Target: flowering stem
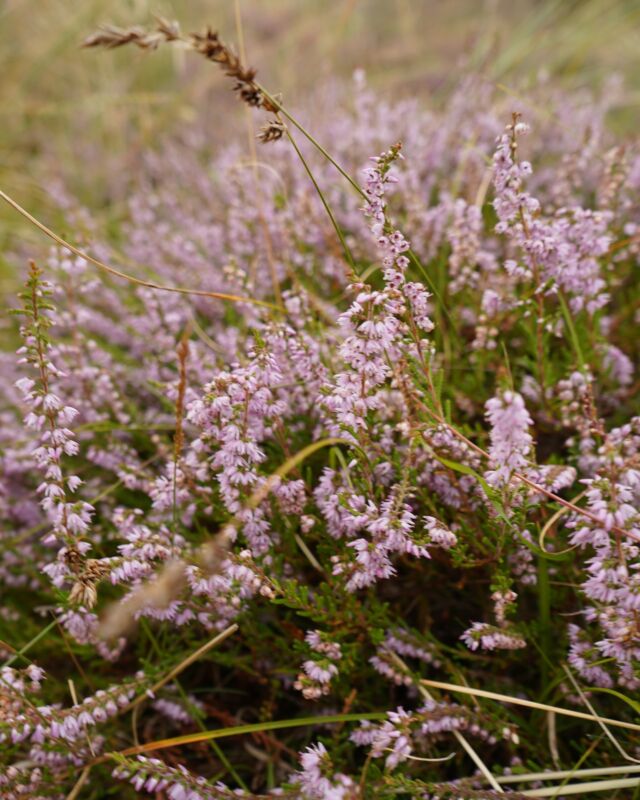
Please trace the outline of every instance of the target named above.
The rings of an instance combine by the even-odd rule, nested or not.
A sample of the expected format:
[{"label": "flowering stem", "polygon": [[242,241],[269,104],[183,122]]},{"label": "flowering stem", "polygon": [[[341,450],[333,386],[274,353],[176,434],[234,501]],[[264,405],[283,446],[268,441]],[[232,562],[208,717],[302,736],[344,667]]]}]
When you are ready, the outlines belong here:
[{"label": "flowering stem", "polygon": [[[601,520],[594,514],[586,509],[578,507],[573,503],[562,498],[553,492],[538,484],[528,478],[524,475],[518,472],[514,472],[513,477],[566,508],[595,522],[601,525]],[[441,416],[434,411],[425,404],[421,403],[422,408],[426,410],[438,423],[446,427],[449,431],[479,454],[488,459],[490,455],[482,448],[469,439]],[[633,533],[618,526],[614,526],[610,529],[616,533],[630,538],[636,541],[640,541],[640,536]]]}]

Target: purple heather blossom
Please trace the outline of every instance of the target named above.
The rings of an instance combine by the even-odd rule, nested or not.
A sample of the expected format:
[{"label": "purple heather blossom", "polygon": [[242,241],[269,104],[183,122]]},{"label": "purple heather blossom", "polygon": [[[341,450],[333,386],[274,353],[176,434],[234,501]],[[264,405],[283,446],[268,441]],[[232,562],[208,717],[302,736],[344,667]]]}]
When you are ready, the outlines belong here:
[{"label": "purple heather blossom", "polygon": [[513,650],[526,647],[526,643],[520,634],[507,628],[501,628],[480,622],[474,622],[471,627],[464,632],[460,637],[470,650],[476,650],[480,648],[487,650]]},{"label": "purple heather blossom", "polygon": [[436,667],[440,666],[440,662],[435,653],[435,648],[421,641],[419,637],[408,631],[400,628],[387,631],[384,641],[376,650],[376,654],[368,660],[376,671],[398,685],[411,685],[413,681],[412,677],[399,669],[397,663],[391,654],[394,653],[404,657],[409,657],[418,659],[424,663]]},{"label": "purple heather blossom", "polygon": [[[472,621],[460,639],[472,650],[498,651],[514,693],[527,688],[518,679],[527,660],[521,616],[535,607],[539,529],[551,521],[544,544],[550,552],[571,549],[571,557],[548,564],[552,590],[561,585],[552,646],[589,685],[637,692],[640,655],[640,420],[634,416],[634,344],[633,275],[640,258],[638,211],[640,159],[634,142],[617,147],[602,121],[618,94],[608,89],[601,100],[554,91],[544,80],[531,90],[531,137],[519,119],[499,135],[514,98],[495,98],[488,81],[470,75],[442,109],[422,110],[415,98],[383,102],[357,76],[351,113],[339,111],[335,89],[326,90],[333,112],[317,120],[319,137],[347,172],[360,177],[364,196],[346,189],[309,146],[309,161],[354,259],[349,265],[294,153],[281,140],[250,170],[238,139],[212,153],[209,132],[194,120],[177,140],[142,153],[138,178],[114,168],[105,195],[118,201],[118,248],[94,239],[106,226],[76,205],[59,184],[50,189],[65,222],[98,257],[110,262],[122,254],[164,283],[198,289],[197,296],[103,280],[86,261],[53,247],[47,262],[51,283],[37,279],[25,299],[24,345],[17,358],[0,353],[0,624],[17,635],[0,640],[0,708],[0,795],[9,799],[67,797],[82,768],[129,736],[124,710],[157,681],[146,632],[158,633],[165,669],[236,621],[241,632],[181,675],[191,703],[221,715],[278,715],[295,706],[297,717],[376,707],[386,691],[416,697],[414,670],[427,674],[448,667],[438,635],[461,616]],[[395,709],[381,725],[341,726],[301,754],[301,768],[272,795],[311,800],[356,797],[361,772],[350,773],[349,737],[398,773],[458,732],[477,737],[491,764],[512,764],[517,735],[495,710],[432,701],[415,710]],[[194,749],[180,768],[152,758],[120,758],[114,775],[137,792],[180,800],[249,796],[189,771],[207,766]],[[55,650],[42,642],[27,653],[37,667],[16,654],[41,615],[52,613],[97,689],[73,678],[82,699],[68,705]],[[167,687],[145,705],[144,721],[161,726],[190,724],[189,708]],[[99,620],[111,601],[137,607],[125,638],[103,642]],[[161,604],[133,602],[174,561],[185,568]],[[255,792],[275,752],[258,736],[239,759],[243,779],[255,755]],[[203,548],[221,531],[229,546],[213,566],[202,557]],[[498,491],[508,526],[482,489],[479,473]],[[222,303],[207,292],[228,292],[268,303]],[[491,677],[492,657],[473,657],[479,680]],[[538,370],[532,332],[544,339],[545,370]],[[583,358],[579,358],[565,312],[564,301],[575,320]],[[574,506],[564,514],[546,492],[565,493]],[[503,344],[516,390],[503,390]],[[256,696],[236,704],[230,678]],[[525,743],[521,759],[537,760],[536,743]],[[181,364],[175,347],[188,339],[189,358]],[[397,145],[368,160],[402,135],[404,160]],[[252,663],[256,678],[232,666]],[[426,781],[440,768],[421,764]],[[517,471],[541,490],[513,480]],[[489,464],[480,447],[490,440]],[[569,610],[568,638],[560,635]],[[360,691],[363,675],[373,693]]]},{"label": "purple heather blossom", "polygon": [[528,430],[534,423],[528,413],[522,395],[509,390],[487,401],[486,407],[488,420],[491,425],[491,439],[490,456],[492,469],[486,473],[487,482],[495,486],[502,486],[508,483],[514,472],[524,469],[528,461],[527,457],[532,451],[533,439]]},{"label": "purple heather blossom", "polygon": [[164,792],[169,800],[231,800],[235,798],[245,796],[240,790],[231,790],[220,782],[213,784],[200,777],[191,773],[181,765],[173,767],[158,759],[138,756],[136,761],[121,761],[112,773],[114,777],[131,783],[137,791],[144,791],[149,794],[155,795],[160,792]]},{"label": "purple heather blossom", "polygon": [[465,731],[494,745],[500,739],[517,743],[518,737],[514,729],[509,726],[502,726],[500,730],[490,730],[483,719],[478,719],[466,708],[457,704],[439,703],[429,699],[423,706],[410,713],[401,707],[387,713],[387,720],[377,726],[365,720],[350,736],[353,742],[361,746],[370,746],[371,756],[375,758],[385,757],[385,764],[388,769],[393,769],[412,755],[413,751],[423,743],[426,738],[438,738],[453,731]]},{"label": "purple heather blossom", "polygon": [[307,748],[300,756],[301,770],[295,773],[293,780],[309,800],[347,800],[355,786],[354,780],[341,773],[334,773],[332,767],[328,752],[322,743],[318,743]]},{"label": "purple heather blossom", "polygon": [[500,136],[494,158],[494,175],[495,197],[493,204],[499,220],[496,231],[509,236],[522,254],[522,263],[509,259],[505,264],[506,271],[515,279],[526,281],[536,280],[535,290],[550,292],[560,289],[569,294],[571,309],[576,312],[584,308],[590,315],[607,304],[609,298],[605,282],[600,274],[599,258],[606,254],[611,241],[606,231],[611,214],[578,207],[560,208],[549,218],[540,213],[541,202],[523,189],[525,179],[532,174],[531,164],[526,161],[517,161],[515,157],[518,137],[528,132],[528,126],[520,121],[507,125],[507,132]]},{"label": "purple heather blossom", "polygon": [[338,674],[338,667],[335,662],[339,661],[342,657],[342,652],[339,644],[328,639],[326,635],[316,629],[306,633],[305,640],[311,649],[312,658],[305,660],[302,665],[302,670],[293,686],[300,691],[306,699],[318,699],[329,692],[331,680]]}]

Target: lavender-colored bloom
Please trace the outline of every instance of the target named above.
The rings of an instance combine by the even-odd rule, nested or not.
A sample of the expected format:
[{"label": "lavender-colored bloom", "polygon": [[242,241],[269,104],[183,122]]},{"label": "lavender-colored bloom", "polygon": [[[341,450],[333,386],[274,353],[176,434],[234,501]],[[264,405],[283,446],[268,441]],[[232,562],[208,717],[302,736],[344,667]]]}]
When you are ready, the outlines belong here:
[{"label": "lavender-colored bloom", "polygon": [[520,634],[505,627],[501,628],[484,623],[478,622],[474,622],[471,627],[464,632],[460,638],[462,639],[469,649],[474,650],[481,648],[487,650],[512,650],[524,648],[527,644]]},{"label": "lavender-colored bloom", "polygon": [[301,770],[295,773],[294,781],[309,800],[347,800],[355,786],[355,781],[343,774],[333,772],[330,759],[325,747],[321,742],[307,748],[300,756]]},{"label": "lavender-colored bloom", "polygon": [[522,395],[509,390],[487,401],[486,407],[488,420],[491,425],[491,442],[490,455],[492,468],[486,475],[487,481],[496,486],[506,485],[515,471],[523,469],[527,463],[527,457],[532,451],[533,439],[529,432],[529,428],[533,423],[528,413]]}]

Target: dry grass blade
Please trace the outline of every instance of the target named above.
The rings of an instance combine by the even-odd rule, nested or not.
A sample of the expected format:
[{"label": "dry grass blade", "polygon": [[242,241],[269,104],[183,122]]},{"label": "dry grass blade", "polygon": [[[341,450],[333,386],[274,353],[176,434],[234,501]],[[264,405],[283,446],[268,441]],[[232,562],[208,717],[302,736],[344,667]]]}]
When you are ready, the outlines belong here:
[{"label": "dry grass blade", "polygon": [[91,770],[91,766],[86,766],[82,771],[77,781],[73,787],[70,793],[67,795],[66,800],[76,800],[79,796],[80,792],[85,784],[89,776]]},{"label": "dry grass blade", "polygon": [[155,579],[146,583],[140,588],[135,590],[123,600],[112,604],[107,608],[101,620],[97,635],[105,641],[114,641],[130,632],[138,613],[144,608],[163,609],[182,591],[186,582],[185,563],[181,561],[172,561],[162,569]]},{"label": "dry grass blade", "polygon": [[[419,756],[408,755],[405,757],[409,760],[418,762],[431,763],[439,763],[446,762],[450,760],[455,757],[456,753],[452,752],[446,756],[438,758],[418,757]],[[386,748],[385,752],[393,752],[392,748]]]},{"label": "dry grass blade", "polygon": [[[318,725],[341,724],[349,722],[374,721],[382,721],[387,717],[385,712],[367,712],[365,713],[350,713],[309,717],[261,722],[188,734],[172,738],[154,741],[120,751],[120,755],[129,756],[189,744],[196,744],[202,742],[248,734]],[[109,759],[109,753],[96,759],[95,763],[103,763]]]},{"label": "dry grass blade", "polygon": [[560,763],[560,758],[557,739],[556,718],[556,713],[551,711],[547,712],[547,726],[549,747],[553,763],[557,770],[559,769]]},{"label": "dry grass blade", "polygon": [[[164,609],[182,592],[186,585],[187,562],[183,560],[173,560],[164,566],[153,579],[144,583],[123,600],[115,603],[108,607],[100,623],[98,632],[100,637],[107,641],[113,641],[129,632],[134,625],[139,612],[146,608]],[[228,526],[222,532],[200,550],[198,562],[206,568],[207,574],[212,575],[219,571],[230,544],[230,532]]]},{"label": "dry grass blade", "polygon": [[138,278],[123,272],[97,259],[70,243],[54,232],[34,217],[2,190],[0,190],[0,197],[30,222],[55,242],[77,256],[90,263],[109,274],[140,286],[157,290],[189,295],[208,297],[239,303],[247,303],[277,310],[281,310],[278,306],[272,303],[252,298],[210,291],[170,286]]},{"label": "dry grass blade", "polygon": [[149,697],[149,693],[153,695],[166,684],[177,677],[179,674],[209,651],[238,631],[239,627],[237,624],[233,624],[192,653],[153,685],[148,691],[136,698],[127,706],[123,709],[123,713],[136,708]]},{"label": "dry grass blade", "polygon": [[603,718],[599,715],[578,683],[567,666],[563,664],[563,668],[573,687],[580,697],[582,701],[593,715],[595,719],[601,727],[604,733],[622,756],[625,759],[636,764],[640,764],[640,760],[634,758],[628,755],[618,741],[609,730]]},{"label": "dry grass blade", "polygon": [[640,725],[610,718],[600,717],[574,710],[501,694],[495,692],[426,679],[420,680],[423,685],[456,693],[461,693],[478,697],[483,697],[505,703],[517,705],[546,712],[550,711],[560,715],[596,722],[600,721],[612,726],[636,731],[640,731]]},{"label": "dry grass blade", "polygon": [[[458,730],[453,730],[453,735],[483,775],[491,787],[498,793],[504,793],[504,790],[499,784],[492,773],[465,737]],[[411,675],[411,672],[405,663],[396,653],[389,651],[390,656],[406,674]],[[424,685],[425,681],[418,681],[417,688],[421,695],[430,701],[434,699]]]},{"label": "dry grass blade", "polygon": [[521,794],[527,797],[539,798],[550,797],[552,798],[558,796],[559,791],[562,797],[570,795],[577,795],[582,796],[589,793],[608,792],[625,788],[634,788],[640,786],[640,779],[636,778],[629,778],[627,779],[617,779],[605,781],[596,781],[565,785],[560,787],[554,786],[537,789],[523,791]]},{"label": "dry grass blade", "polygon": [[594,777],[606,775],[624,775],[632,773],[640,772],[640,766],[630,766],[592,768],[577,770],[562,770],[543,772],[516,774],[501,776],[497,778],[498,782],[502,784],[515,783],[522,783],[545,780],[554,780],[572,777],[580,778],[585,777]]}]

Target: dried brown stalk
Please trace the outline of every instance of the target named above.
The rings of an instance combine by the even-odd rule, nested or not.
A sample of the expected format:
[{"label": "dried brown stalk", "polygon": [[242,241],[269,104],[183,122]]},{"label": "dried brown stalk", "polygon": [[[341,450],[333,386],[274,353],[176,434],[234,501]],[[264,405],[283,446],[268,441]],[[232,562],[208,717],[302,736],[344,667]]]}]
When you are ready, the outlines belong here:
[{"label": "dried brown stalk", "polygon": [[[256,70],[245,64],[232,48],[221,39],[218,32],[209,27],[202,33],[192,33],[183,35],[177,22],[157,17],[155,29],[149,30],[140,27],[122,28],[111,25],[105,25],[84,40],[82,47],[88,48],[99,47],[110,49],[132,44],[144,50],[156,50],[161,44],[178,42],[209,60],[220,65],[226,75],[235,81],[233,88],[243,102],[252,107],[259,107],[276,114],[279,109],[272,99],[268,97],[256,81]],[[258,137],[263,141],[272,141],[280,137],[283,131],[276,133],[283,125],[276,120],[268,124],[270,134]]]},{"label": "dried brown stalk", "polygon": [[[167,563],[153,579],[144,583],[123,600],[114,603],[108,607],[100,623],[99,634],[102,639],[109,641],[127,634],[133,627],[139,612],[145,609],[165,609],[180,595],[187,585],[187,562],[183,560],[174,560]],[[227,526],[212,540],[203,545],[190,563],[200,566],[208,576],[219,572],[231,542],[231,531]]]},{"label": "dried brown stalk", "polygon": [[176,427],[174,439],[174,463],[177,465],[184,443],[183,419],[184,413],[184,402],[186,390],[187,380],[186,366],[189,354],[189,338],[191,331],[191,327],[188,323],[179,342],[177,349],[179,372],[178,394],[176,404],[175,419],[176,417]]}]

